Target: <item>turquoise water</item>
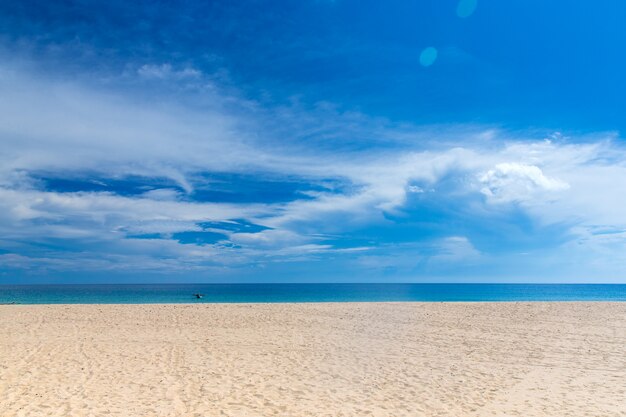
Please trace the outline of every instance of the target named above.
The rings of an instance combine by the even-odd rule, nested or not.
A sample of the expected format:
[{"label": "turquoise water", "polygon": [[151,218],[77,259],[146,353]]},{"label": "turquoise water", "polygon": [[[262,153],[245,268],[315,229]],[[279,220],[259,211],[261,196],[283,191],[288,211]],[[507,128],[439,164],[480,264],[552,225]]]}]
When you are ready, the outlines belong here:
[{"label": "turquoise water", "polygon": [[[540,284],[160,284],[142,285],[0,285],[0,303],[40,304],[111,304],[176,303],[212,303],[345,302],[398,301],[422,301],[431,302],[456,301],[626,301],[626,285]],[[195,292],[204,294],[202,299],[194,298]]]}]

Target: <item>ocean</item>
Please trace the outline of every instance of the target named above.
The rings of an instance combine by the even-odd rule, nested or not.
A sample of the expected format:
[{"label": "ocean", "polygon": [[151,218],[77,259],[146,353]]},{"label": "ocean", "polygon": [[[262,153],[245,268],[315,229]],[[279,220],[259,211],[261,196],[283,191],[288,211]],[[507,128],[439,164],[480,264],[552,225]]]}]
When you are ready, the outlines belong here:
[{"label": "ocean", "polygon": [[[0,304],[135,304],[158,303],[256,303],[305,302],[407,302],[411,301],[430,302],[538,301],[626,301],[626,285],[596,284],[146,284],[104,285],[95,284],[91,285],[0,285]],[[203,294],[202,298],[196,298],[194,294]]]}]

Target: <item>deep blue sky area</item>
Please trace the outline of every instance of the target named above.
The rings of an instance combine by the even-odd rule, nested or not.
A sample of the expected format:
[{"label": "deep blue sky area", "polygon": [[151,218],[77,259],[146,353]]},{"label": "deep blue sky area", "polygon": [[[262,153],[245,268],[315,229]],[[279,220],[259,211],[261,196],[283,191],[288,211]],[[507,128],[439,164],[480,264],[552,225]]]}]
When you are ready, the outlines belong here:
[{"label": "deep blue sky area", "polygon": [[583,1],[496,0],[380,1],[309,0],[305,1],[7,1],[0,6],[0,283],[149,282],[626,282],[626,160],[623,132],[626,127],[626,3],[617,0]]},{"label": "deep blue sky area", "polygon": [[[454,122],[497,123],[516,128],[539,127],[558,129],[563,126],[582,131],[623,129],[624,79],[626,32],[622,29],[626,5],[619,1],[579,2],[511,1],[481,0],[470,17],[458,18],[455,1],[361,1],[157,2],[3,2],[2,13],[3,40],[8,49],[54,65],[53,71],[67,76],[75,72],[118,72],[135,62],[177,63],[212,73],[227,72],[225,84],[245,90],[245,95],[266,104],[282,103],[296,96],[308,104],[327,100],[347,109],[355,109],[379,116],[420,123],[448,123],[453,114]],[[420,68],[419,51],[431,45],[438,50],[436,67]]]}]

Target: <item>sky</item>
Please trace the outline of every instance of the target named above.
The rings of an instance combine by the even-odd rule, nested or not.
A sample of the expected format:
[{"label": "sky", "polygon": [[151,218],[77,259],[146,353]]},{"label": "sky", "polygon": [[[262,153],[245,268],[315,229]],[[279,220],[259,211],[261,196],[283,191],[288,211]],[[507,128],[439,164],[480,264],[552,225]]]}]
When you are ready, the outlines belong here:
[{"label": "sky", "polygon": [[0,3],[0,283],[350,282],[431,282],[626,283],[626,25],[626,3],[620,0],[576,1],[511,0],[361,1],[335,0],[261,1],[56,1],[6,0]]}]

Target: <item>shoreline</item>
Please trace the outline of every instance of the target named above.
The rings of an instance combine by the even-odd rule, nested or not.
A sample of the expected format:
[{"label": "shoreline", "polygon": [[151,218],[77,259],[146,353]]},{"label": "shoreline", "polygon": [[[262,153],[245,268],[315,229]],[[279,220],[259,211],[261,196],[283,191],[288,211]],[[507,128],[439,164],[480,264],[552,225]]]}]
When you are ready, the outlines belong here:
[{"label": "shoreline", "polygon": [[626,301],[626,285],[576,284],[421,284],[227,284],[168,285],[154,284],[124,285],[105,285],[0,286],[0,303],[41,304],[152,304],[255,303],[398,302],[533,302],[544,301],[551,302]]},{"label": "shoreline", "polygon": [[191,306],[222,305],[249,306],[260,305],[335,305],[348,304],[346,305],[397,304],[401,305],[408,304],[422,304],[426,305],[435,304],[466,304],[470,305],[481,304],[509,304],[513,305],[524,304],[549,304],[553,303],[560,304],[626,304],[626,300],[534,300],[512,301],[451,301],[446,301],[307,301],[285,302],[281,301],[263,302],[218,302],[214,301],[196,302],[163,302],[131,303],[23,303],[19,302],[9,303],[0,303],[0,306]]}]

